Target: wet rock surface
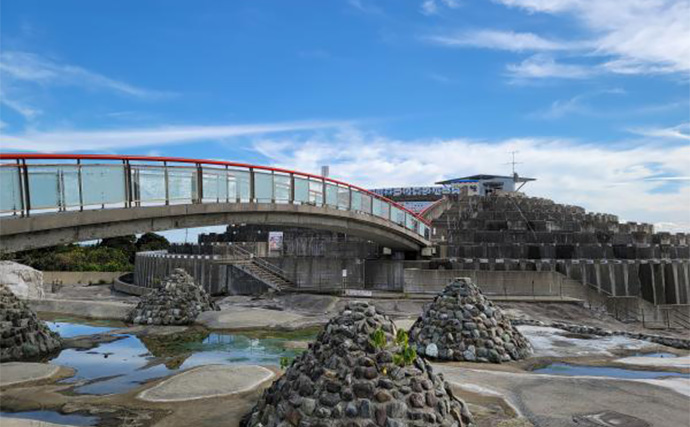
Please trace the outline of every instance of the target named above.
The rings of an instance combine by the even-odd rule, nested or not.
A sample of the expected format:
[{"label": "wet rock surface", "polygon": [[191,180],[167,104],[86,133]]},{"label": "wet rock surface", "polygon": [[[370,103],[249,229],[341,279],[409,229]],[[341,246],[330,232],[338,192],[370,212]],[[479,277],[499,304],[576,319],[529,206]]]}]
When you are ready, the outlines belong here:
[{"label": "wet rock surface", "polygon": [[201,312],[219,310],[202,287],[195,283],[194,279],[184,269],[175,269],[172,274],[165,278],[160,288],[143,296],[136,308],[129,313],[127,320],[132,323],[150,325],[187,325],[192,323]]},{"label": "wet rock surface", "polygon": [[465,403],[455,397],[442,376],[433,374],[430,364],[415,355],[404,362],[398,357],[404,347],[396,339],[396,328],[390,319],[367,302],[352,302],[326,325],[310,348],[295,360],[282,377],[265,390],[257,405],[242,419],[241,426],[389,426],[468,426],[474,423]]},{"label": "wet rock surface", "polygon": [[38,318],[25,302],[16,297],[7,285],[0,284],[0,362],[28,360],[33,360],[60,350],[62,343],[59,335],[49,330],[46,324]]},{"label": "wet rock surface", "polygon": [[485,298],[477,286],[473,284],[469,278],[458,278],[449,284],[424,311],[410,330],[410,340],[416,347],[418,353],[432,359],[459,361],[499,363],[526,358],[531,352],[531,347],[528,340],[518,331],[504,315],[501,309]]}]

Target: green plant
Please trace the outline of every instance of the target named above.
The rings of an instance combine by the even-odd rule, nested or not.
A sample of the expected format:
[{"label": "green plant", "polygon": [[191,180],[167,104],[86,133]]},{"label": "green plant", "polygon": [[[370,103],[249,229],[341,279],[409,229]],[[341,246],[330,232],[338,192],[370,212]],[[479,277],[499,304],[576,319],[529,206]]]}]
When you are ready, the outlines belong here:
[{"label": "green plant", "polygon": [[416,350],[412,347],[409,346],[409,337],[407,332],[403,330],[398,330],[397,334],[395,339],[396,345],[400,346],[400,351],[393,355],[393,359],[394,363],[401,366],[405,366],[409,365],[413,363],[417,356]]},{"label": "green plant", "polygon": [[387,340],[385,334],[385,332],[380,328],[379,328],[371,334],[370,339],[371,337],[371,342],[374,347],[379,349],[383,349],[387,344]]},{"label": "green plant", "polygon": [[281,370],[285,370],[291,363],[291,359],[288,357],[281,357],[280,360],[280,368]]}]

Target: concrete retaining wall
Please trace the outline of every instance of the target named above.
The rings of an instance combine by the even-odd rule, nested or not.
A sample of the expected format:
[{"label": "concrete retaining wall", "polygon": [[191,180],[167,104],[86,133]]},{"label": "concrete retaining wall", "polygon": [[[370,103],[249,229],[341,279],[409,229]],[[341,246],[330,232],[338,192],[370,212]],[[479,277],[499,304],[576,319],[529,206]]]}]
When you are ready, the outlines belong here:
[{"label": "concrete retaining wall", "polygon": [[561,296],[563,292],[563,275],[553,272],[519,271],[488,271],[466,270],[438,270],[404,269],[404,281],[403,292],[408,293],[422,293],[437,294],[456,277],[470,277],[481,289],[487,295],[536,296]]},{"label": "concrete retaining wall", "polygon": [[59,283],[66,284],[85,284],[112,283],[119,277],[126,273],[124,272],[74,272],[52,271],[43,271],[43,280],[45,284]]}]

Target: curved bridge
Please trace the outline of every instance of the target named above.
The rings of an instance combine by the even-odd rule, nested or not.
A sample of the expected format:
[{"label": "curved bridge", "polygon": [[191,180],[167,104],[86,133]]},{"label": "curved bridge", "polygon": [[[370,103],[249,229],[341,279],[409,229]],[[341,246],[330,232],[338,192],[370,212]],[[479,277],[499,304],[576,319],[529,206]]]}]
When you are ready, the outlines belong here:
[{"label": "curved bridge", "polygon": [[426,220],[396,203],[361,188],[339,181],[315,175],[283,169],[221,161],[145,156],[36,154],[0,154],[0,251],[10,252],[123,235],[181,228],[244,223],[302,227],[337,231],[362,237],[394,249],[415,251],[429,245],[429,226]]}]

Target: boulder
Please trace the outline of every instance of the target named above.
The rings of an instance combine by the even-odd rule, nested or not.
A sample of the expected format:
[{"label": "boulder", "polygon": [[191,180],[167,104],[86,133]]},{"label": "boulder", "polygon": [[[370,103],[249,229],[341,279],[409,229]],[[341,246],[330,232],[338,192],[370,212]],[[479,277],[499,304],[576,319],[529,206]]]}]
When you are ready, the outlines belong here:
[{"label": "boulder", "polygon": [[265,390],[256,406],[241,421],[242,426],[256,427],[287,426],[423,426],[430,425],[469,426],[474,424],[466,404],[456,397],[441,376],[434,374],[430,365],[412,351],[405,353],[405,336],[399,336],[395,326],[388,317],[366,302],[350,302],[341,313],[330,320],[307,350],[295,359],[283,375]]},{"label": "boulder", "polygon": [[16,297],[8,285],[0,284],[0,362],[34,360],[58,351],[62,345],[59,335],[49,330],[46,324],[38,318],[25,302]]},{"label": "boulder", "polygon": [[7,285],[14,295],[20,298],[25,299],[29,298],[36,299],[42,299],[44,295],[43,273],[40,271],[28,266],[11,261],[0,261],[0,283]]},{"label": "boulder", "polygon": [[429,304],[410,330],[410,339],[420,354],[432,359],[462,361],[499,363],[512,360],[517,360],[527,357],[532,351],[530,343],[511,323],[499,307],[493,305],[491,301],[484,297],[480,289],[467,278],[458,278],[453,281]]},{"label": "boulder", "polygon": [[204,289],[184,270],[179,268],[174,270],[172,274],[165,278],[159,288],[141,297],[139,304],[128,315],[127,319],[130,323],[149,325],[187,325],[193,323],[200,313],[206,311],[219,310],[216,304],[212,302]]}]

